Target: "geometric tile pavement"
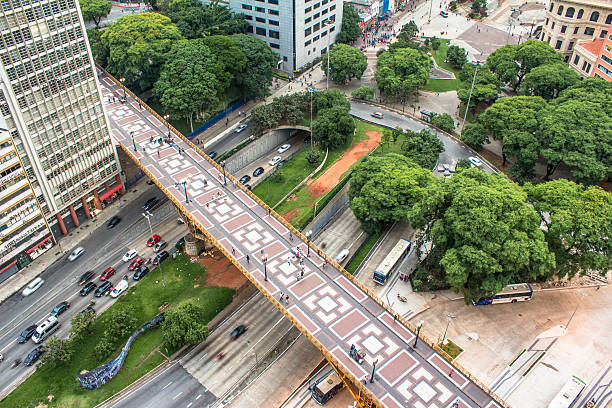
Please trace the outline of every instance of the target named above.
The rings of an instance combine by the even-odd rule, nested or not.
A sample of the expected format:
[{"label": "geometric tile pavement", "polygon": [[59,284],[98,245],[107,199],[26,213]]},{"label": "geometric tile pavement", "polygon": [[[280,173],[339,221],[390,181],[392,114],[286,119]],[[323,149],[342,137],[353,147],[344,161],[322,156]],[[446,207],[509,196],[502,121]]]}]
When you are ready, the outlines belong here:
[{"label": "geometric tile pavement", "polygon": [[[364,386],[374,394],[381,406],[393,407],[440,408],[454,407],[500,407],[489,395],[463,375],[454,371],[452,366],[423,341],[413,348],[415,335],[339,271],[325,262],[314,250],[307,257],[307,246],[238,186],[229,181],[226,187],[219,171],[178,136],[172,134],[171,144],[164,141],[169,134],[165,125],[130,96],[125,103],[111,101],[113,94],[124,95],[118,85],[106,75],[101,81],[104,105],[114,139],[130,152],[202,226],[275,298],[279,300],[281,292],[289,296],[289,300],[281,304],[285,310],[335,358],[343,371],[357,380],[369,379]],[[349,355],[350,346],[355,346],[364,357],[361,365]],[[376,374],[373,382],[369,381],[374,365]],[[264,256],[268,281],[264,282]],[[295,256],[299,250],[303,256]]]}]

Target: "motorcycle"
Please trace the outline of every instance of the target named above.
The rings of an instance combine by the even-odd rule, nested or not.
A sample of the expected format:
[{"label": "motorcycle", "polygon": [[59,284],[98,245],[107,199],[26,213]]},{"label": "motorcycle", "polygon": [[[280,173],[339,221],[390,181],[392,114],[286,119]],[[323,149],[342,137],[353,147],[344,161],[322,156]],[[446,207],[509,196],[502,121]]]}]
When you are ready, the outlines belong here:
[{"label": "motorcycle", "polygon": [[223,358],[225,354],[225,352],[219,352],[215,358],[217,361]]},{"label": "motorcycle", "polygon": [[351,346],[351,348],[349,352],[349,355],[357,362],[361,365],[363,363],[365,355],[365,353],[360,353],[358,349],[354,346]]}]

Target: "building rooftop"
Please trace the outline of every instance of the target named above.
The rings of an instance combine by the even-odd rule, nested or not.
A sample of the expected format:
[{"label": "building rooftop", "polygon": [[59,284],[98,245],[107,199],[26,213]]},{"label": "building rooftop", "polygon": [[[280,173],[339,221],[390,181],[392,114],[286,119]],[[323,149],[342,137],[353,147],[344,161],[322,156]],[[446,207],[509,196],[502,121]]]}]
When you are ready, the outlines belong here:
[{"label": "building rooftop", "polygon": [[599,39],[591,41],[581,42],[577,45],[577,46],[581,47],[592,54],[596,56],[599,55],[601,49],[605,40],[606,39]]}]

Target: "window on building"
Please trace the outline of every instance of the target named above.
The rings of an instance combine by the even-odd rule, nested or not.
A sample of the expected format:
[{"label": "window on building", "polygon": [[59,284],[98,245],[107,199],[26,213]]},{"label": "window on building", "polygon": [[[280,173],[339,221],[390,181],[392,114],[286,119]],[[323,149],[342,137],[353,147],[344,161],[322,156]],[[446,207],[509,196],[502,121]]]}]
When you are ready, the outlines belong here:
[{"label": "window on building", "polygon": [[253,18],[253,16],[249,15],[245,15],[245,19],[251,21]]},{"label": "window on building", "polygon": [[275,26],[279,26],[279,21],[273,20],[268,20],[268,23],[271,25]]},{"label": "window on building", "polygon": [[577,54],[574,59],[573,64],[576,65],[579,63],[580,58]]},{"label": "window on building", "polygon": [[262,2],[262,3],[266,1],[264,0],[254,0],[258,2]]},{"label": "window on building", "polygon": [[307,24],[311,22],[312,21],[312,17],[309,17],[305,19],[305,24]]},{"label": "window on building", "polygon": [[260,27],[256,27],[256,33],[257,35],[266,36],[266,29]]},{"label": "window on building", "polygon": [[574,28],[574,30],[573,34],[577,34],[579,29],[578,25],[577,27]]},{"label": "window on building", "polygon": [[320,3],[323,5],[327,4],[328,2],[328,0],[324,0]]},{"label": "window on building", "polygon": [[319,35],[313,37],[313,42],[315,42],[319,39]]},{"label": "window on building", "polygon": [[322,10],[321,14],[324,15],[326,15],[328,13],[328,9],[323,9],[325,10]]},{"label": "window on building", "polygon": [[311,35],[312,30],[309,26],[309,28],[305,29],[304,35],[306,36],[304,37]]},{"label": "window on building", "polygon": [[567,28],[567,26],[563,25],[561,28],[561,33],[565,33]]},{"label": "window on building", "polygon": [[287,62],[288,60],[289,59],[285,56],[283,56],[283,61]]},{"label": "window on building", "polygon": [[556,23],[554,20],[551,25],[551,29],[554,29],[556,24]]},{"label": "window on building", "polygon": [[269,44],[271,48],[278,49],[280,49],[280,45],[276,43],[271,43]]},{"label": "window on building", "polygon": [[605,22],[606,25],[612,24],[612,13],[608,15]]},{"label": "window on building", "polygon": [[270,4],[277,5],[279,4],[279,1],[277,0],[268,0],[269,5]]},{"label": "window on building", "polygon": [[308,7],[305,9],[305,13],[308,13],[312,11],[312,7]]},{"label": "window on building", "polygon": [[594,28],[590,27],[586,27],[584,33],[586,35],[592,36],[594,33]]},{"label": "window on building", "polygon": [[562,40],[557,40],[555,47],[556,50],[560,50],[562,45]]},{"label": "window on building", "polygon": [[253,26],[251,25],[250,24],[247,28],[247,32],[249,33],[253,33]]},{"label": "window on building", "polygon": [[574,16],[575,10],[573,7],[569,7],[566,11],[565,17],[572,18]]},{"label": "window on building", "polygon": [[554,7],[554,3],[551,2],[549,10],[549,12],[552,12]]},{"label": "window on building", "polygon": [[609,69],[600,64],[598,64],[598,69],[603,72],[608,76],[612,78],[612,70]]},{"label": "window on building", "polygon": [[313,28],[313,32],[315,32],[319,30],[320,28],[320,23],[315,23],[317,24],[314,24]]},{"label": "window on building", "polygon": [[592,13],[590,19],[591,22],[597,22],[599,18],[600,15],[599,12],[595,11],[593,12]]},{"label": "window on building", "polygon": [[612,58],[611,58],[604,54],[602,54],[601,57],[601,59],[608,63],[608,64],[612,65]]},{"label": "window on building", "polygon": [[336,9],[336,5],[334,4],[335,5],[331,5],[329,9],[331,11],[335,10]]},{"label": "window on building", "polygon": [[325,31],[321,33],[321,38],[326,36],[327,35],[327,31]]},{"label": "window on building", "polygon": [[272,30],[268,30],[268,33],[269,37],[276,39],[278,39],[280,38],[280,34],[279,31]]},{"label": "window on building", "polygon": [[578,11],[577,18],[577,19],[581,19],[584,13],[584,11],[585,10],[581,9]]},{"label": "window on building", "polygon": [[608,31],[606,30],[602,30],[599,37],[601,38],[605,38],[606,34],[607,36]]},{"label": "window on building", "polygon": [[264,8],[260,7],[255,7],[255,10],[256,12],[265,13],[266,10]]},{"label": "window on building", "polygon": [[279,15],[279,11],[277,10],[269,9],[268,12],[269,14],[278,16]]},{"label": "window on building", "polygon": [[590,69],[591,64],[586,61],[584,61],[582,67],[582,71],[584,71],[588,73],[588,72]]},{"label": "window on building", "polygon": [[570,41],[568,45],[568,51],[571,51],[572,50],[574,45],[574,41]]},{"label": "window on building", "polygon": [[314,5],[314,9],[316,9],[320,7],[320,3],[315,3]]},{"label": "window on building", "polygon": [[313,16],[314,19],[316,19],[320,17],[320,13],[315,13]]},{"label": "window on building", "polygon": [[304,45],[306,47],[310,45],[311,44],[311,40],[309,40],[305,42]]},{"label": "window on building", "polygon": [[256,21],[262,23],[266,23],[266,19],[265,18],[257,17],[256,16]]},{"label": "window on building", "polygon": [[562,15],[562,13],[564,9],[564,8],[561,4],[558,8],[557,13],[558,15]]},{"label": "window on building", "polygon": [[252,6],[251,5],[243,4],[242,5],[242,9],[247,10],[252,10]]}]

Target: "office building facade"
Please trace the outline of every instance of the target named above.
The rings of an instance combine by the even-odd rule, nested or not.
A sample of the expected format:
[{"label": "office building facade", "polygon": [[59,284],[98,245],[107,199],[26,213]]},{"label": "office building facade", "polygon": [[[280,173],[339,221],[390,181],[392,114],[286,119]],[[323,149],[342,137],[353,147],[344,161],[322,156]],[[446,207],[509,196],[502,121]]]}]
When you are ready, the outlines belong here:
[{"label": "office building facade", "polygon": [[326,52],[328,45],[333,44],[341,27],[343,2],[339,0],[294,0],[290,1],[276,0],[229,0],[229,6],[235,13],[244,13],[249,24],[248,33],[266,42],[279,55],[278,68],[286,72],[290,73],[309,64]]},{"label": "office building facade", "polygon": [[608,81],[612,81],[612,24],[611,24],[606,37],[592,41],[579,42],[576,46],[573,54],[570,60],[569,66],[579,74],[584,77],[597,77]]},{"label": "office building facade", "polygon": [[[103,208],[104,202],[123,192],[118,157],[110,136],[108,124],[103,111],[100,91],[96,78],[97,73],[86,38],[84,23],[75,0],[2,0],[0,7],[0,109],[7,135],[0,145],[0,154],[5,150],[17,162],[14,173],[20,173],[10,180],[14,188],[20,188],[17,200],[26,195],[23,207],[36,208],[19,227],[7,228],[0,235],[1,244],[15,247],[0,259],[0,271],[5,271],[15,256],[22,256],[20,241],[27,235],[32,234],[31,240],[26,246],[48,247],[52,242]],[[35,212],[42,213],[40,219],[33,216]]]}]

